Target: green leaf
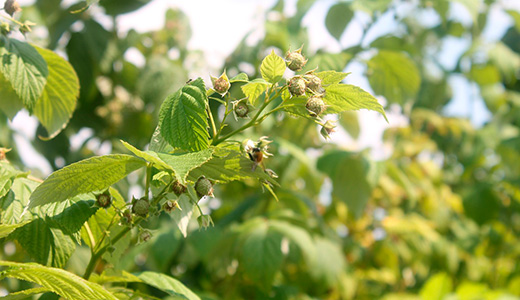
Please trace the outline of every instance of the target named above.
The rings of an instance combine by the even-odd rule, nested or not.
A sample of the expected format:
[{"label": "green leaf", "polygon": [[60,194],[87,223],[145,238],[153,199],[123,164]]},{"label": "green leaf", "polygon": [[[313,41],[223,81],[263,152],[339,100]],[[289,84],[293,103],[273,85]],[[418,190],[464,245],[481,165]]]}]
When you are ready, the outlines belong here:
[{"label": "green leaf", "polygon": [[47,267],[33,263],[19,263],[0,261],[0,266],[8,267],[0,273],[0,277],[14,278],[35,283],[67,299],[83,299],[116,300],[118,299],[101,286],[95,283],[90,282],[74,274],[61,269]]},{"label": "green leaf", "polygon": [[149,162],[153,163],[155,168],[163,170],[168,170],[174,172],[175,170],[169,165],[161,159],[155,151],[142,151],[136,148],[132,145],[122,140],[119,141],[124,145],[122,146],[124,146],[135,155]]},{"label": "green leaf", "polygon": [[28,299],[28,296],[35,295],[47,292],[49,292],[48,288],[41,287],[39,288],[34,288],[21,291],[17,292],[11,293],[6,296],[1,297],[2,300],[15,300]]},{"label": "green leaf", "polygon": [[48,67],[49,73],[42,95],[36,103],[34,110],[35,115],[46,129],[50,139],[57,135],[66,125],[71,117],[75,109],[77,99],[79,96],[79,80],[74,70],[70,64],[60,56],[49,50],[37,47],[35,47],[46,62]]},{"label": "green leaf", "polygon": [[134,274],[145,283],[163,291],[167,293],[176,299],[200,300],[200,298],[183,284],[179,281],[172,277],[159,273],[148,271]]},{"label": "green leaf", "polygon": [[347,77],[350,73],[339,72],[333,71],[321,71],[323,72],[318,72],[314,74],[322,80],[322,85],[326,86],[328,85],[341,83],[340,82]]},{"label": "green leaf", "polygon": [[257,105],[257,101],[262,94],[266,92],[267,88],[269,87],[269,83],[266,82],[262,80],[256,79],[242,86],[241,88],[246,97],[248,97],[248,100],[251,105],[255,106]]},{"label": "green leaf", "polygon": [[312,266],[317,254],[314,242],[309,233],[304,229],[292,224],[288,222],[277,220],[270,220],[269,223],[270,229],[274,230],[278,232],[289,239],[293,243],[298,246],[303,255],[308,266]]},{"label": "green leaf", "polygon": [[353,17],[354,13],[350,8],[350,3],[340,2],[330,7],[325,20],[325,24],[327,29],[331,35],[339,41],[346,27],[350,21]]},{"label": "green leaf", "polygon": [[382,12],[386,11],[390,6],[388,5],[393,1],[391,0],[355,0],[352,4],[352,8],[356,11],[360,10],[368,13],[371,15],[375,12],[377,11]]},{"label": "green leaf", "polygon": [[339,119],[341,125],[348,133],[352,138],[356,139],[359,137],[360,131],[359,120],[358,115],[356,112],[352,111],[342,112],[341,116],[340,121]]},{"label": "green leaf", "polygon": [[506,10],[507,13],[512,17],[514,21],[514,25],[517,31],[520,32],[520,12],[515,10]]},{"label": "green leaf", "polygon": [[490,60],[498,69],[506,82],[515,82],[517,72],[520,68],[520,54],[512,50],[508,46],[500,42],[495,44],[489,52],[489,56]]},{"label": "green leaf", "polygon": [[420,294],[423,300],[441,300],[452,291],[452,283],[450,278],[447,274],[443,273],[439,273],[427,279],[429,280],[423,285],[420,291]]},{"label": "green leaf", "polygon": [[44,204],[63,201],[71,198],[77,195],[95,191],[100,191],[105,189],[125,177],[132,172],[146,165],[145,161],[129,155],[116,154],[102,156],[89,158],[72,164],[61,169],[53,173],[35,190],[30,199],[29,208],[32,208]]},{"label": "green leaf", "polygon": [[282,237],[280,233],[269,229],[266,222],[256,226],[253,230],[245,232],[244,241],[241,249],[240,264],[244,270],[245,274],[252,280],[260,284],[265,289],[269,289],[272,285],[275,274],[279,271],[283,261],[283,255],[281,249],[281,243]]},{"label": "green leaf", "polygon": [[274,53],[273,49],[272,52],[267,56],[263,60],[260,67],[260,71],[263,79],[269,82],[274,84],[281,80],[286,69],[286,65],[283,59],[279,56]]},{"label": "green leaf", "polygon": [[322,70],[332,70],[340,72],[344,70],[352,56],[350,53],[344,52],[331,54],[331,53],[318,52],[310,58],[303,70],[305,72],[318,68]]},{"label": "green leaf", "polygon": [[186,178],[191,170],[198,167],[207,162],[211,159],[214,149],[215,148],[209,148],[204,150],[196,152],[180,154],[170,154],[158,153],[157,156],[174,170],[176,179],[180,181],[184,185],[186,185]]},{"label": "green leaf", "polygon": [[3,62],[0,65],[0,71],[6,79],[10,82],[12,87],[16,93],[23,102],[26,107],[31,113],[37,101],[41,96],[49,74],[47,65],[44,59],[30,44],[13,39],[10,39],[0,36],[0,60]]},{"label": "green leaf", "polygon": [[206,112],[206,108],[208,100],[203,79],[199,78],[179,89],[175,94],[169,96],[161,106],[159,123],[162,136],[172,147],[190,151],[199,151],[208,148],[209,144],[208,122]]},{"label": "green leaf", "polygon": [[170,215],[174,220],[178,227],[184,237],[187,237],[187,230],[195,205],[191,201],[189,195],[183,194],[179,197],[178,204],[180,208],[173,211]]},{"label": "green leaf", "polygon": [[138,93],[145,103],[159,103],[165,99],[170,94],[182,87],[188,78],[186,72],[180,63],[173,62],[165,57],[159,56],[153,56],[148,59],[145,67],[142,71],[136,84],[136,88]]},{"label": "green leaf", "polygon": [[378,54],[371,58],[368,62],[368,79],[371,86],[376,94],[385,96],[390,103],[398,103],[402,104],[415,97],[419,89],[421,80],[419,71],[413,61],[405,54],[401,52],[390,51],[384,50],[380,50]]},{"label": "green leaf", "polygon": [[1,198],[6,195],[9,191],[12,185],[14,179],[18,176],[24,175],[27,174],[22,172],[18,170],[17,170],[9,163],[0,161],[0,198]]},{"label": "green leaf", "polygon": [[172,152],[174,149],[163,137],[161,134],[160,124],[159,124],[154,131],[150,143],[149,150],[156,152],[161,152],[163,153]]},{"label": "green leaf", "polygon": [[18,228],[23,226],[28,222],[23,222],[25,223],[11,224],[0,224],[0,239],[6,237]]},{"label": "green leaf", "polygon": [[345,111],[353,110],[366,109],[376,111],[382,114],[388,122],[383,108],[372,95],[357,86],[345,84],[333,84],[325,88],[326,91],[324,99],[325,104],[328,106],[325,112],[326,114],[341,113]]},{"label": "green leaf", "polygon": [[256,168],[253,172],[253,167],[254,163],[248,158],[245,155],[236,144],[222,144],[224,145],[216,148],[211,159],[199,167],[192,170],[189,174],[188,178],[193,181],[196,181],[200,176],[204,176],[219,183],[223,183],[231,181],[240,180],[251,178],[268,181],[273,184],[278,185],[275,181],[262,170],[262,168]]},{"label": "green leaf", "polygon": [[245,83],[249,82],[249,79],[247,74],[245,73],[240,73],[230,79],[230,83],[239,82],[245,82]]},{"label": "green leaf", "polygon": [[345,270],[346,264],[345,257],[340,246],[327,239],[320,237],[315,238],[316,255],[312,265],[309,268],[310,275],[317,280],[327,286],[332,286],[337,283],[341,275]]},{"label": "green leaf", "polygon": [[6,80],[0,71],[0,95],[2,95],[2,101],[0,101],[0,110],[4,112],[7,117],[12,120],[19,111],[24,108],[22,100],[18,96],[7,79]]},{"label": "green leaf", "polygon": [[346,203],[349,210],[355,217],[359,217],[369,199],[372,192],[372,188],[368,181],[367,177],[369,169],[369,164],[361,155],[342,151],[335,151],[324,155],[318,159],[317,166],[319,170],[325,173],[331,178],[333,186],[333,196]]}]

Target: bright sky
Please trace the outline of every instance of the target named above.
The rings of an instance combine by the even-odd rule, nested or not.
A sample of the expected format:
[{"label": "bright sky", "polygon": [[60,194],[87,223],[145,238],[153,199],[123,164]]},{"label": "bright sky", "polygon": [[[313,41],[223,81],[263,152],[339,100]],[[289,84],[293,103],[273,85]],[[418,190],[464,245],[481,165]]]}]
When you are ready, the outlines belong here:
[{"label": "bright sky", "polygon": [[[141,32],[162,28],[164,21],[164,14],[168,7],[178,7],[189,16],[193,34],[188,46],[191,50],[203,50],[211,71],[216,73],[223,67],[222,62],[231,53],[242,38],[250,31],[254,31],[257,38],[262,38],[265,12],[277,1],[273,0],[195,0],[191,1],[175,0],[155,0],[139,10],[117,18],[119,30],[123,32],[133,28]],[[368,147],[373,148],[372,155],[374,159],[382,159],[390,153],[390,149],[384,147],[381,139],[383,131],[390,126],[403,126],[408,122],[400,113],[399,108],[393,107],[388,109],[389,124],[377,113],[369,111],[360,111],[361,137],[355,142],[343,131],[334,134],[332,141],[353,150],[359,150]],[[310,47],[312,51],[322,48],[335,52],[350,45],[358,43],[362,33],[362,27],[369,19],[367,15],[356,14],[356,22],[351,22],[339,43],[328,33],[324,25],[324,20],[329,7],[337,1],[331,0],[318,0],[306,16],[303,22],[308,28],[310,36]],[[450,81],[454,90],[454,100],[446,107],[446,114],[469,117],[475,125],[481,125],[489,118],[489,114],[473,89],[463,78],[455,78]],[[27,139],[33,139],[37,123],[36,119],[24,112],[18,114],[10,126],[17,131],[15,138],[25,164],[29,167],[39,169],[44,175],[51,172],[50,166],[30,145]],[[496,41],[511,24],[511,19],[495,6],[492,10],[490,23],[494,26],[488,26],[485,35],[488,41]],[[445,45],[441,59],[447,66],[457,59],[457,53],[461,53],[468,45],[462,41],[453,40]],[[364,68],[360,63],[351,63],[346,70],[353,73],[346,79],[348,83],[359,85],[368,91],[372,90],[363,74]],[[381,20],[379,25],[366,36],[369,41],[383,34],[394,32],[398,29],[391,15]],[[467,23],[470,16],[458,2],[452,10],[451,16]],[[520,10],[520,0],[501,0],[503,7],[514,7]],[[285,13],[290,15],[295,12],[296,0],[288,0]],[[426,22],[437,23],[434,17],[426,15],[421,17]],[[23,5],[31,5],[35,0],[18,0]],[[110,20],[98,18],[103,24],[110,24]],[[139,56],[135,55],[132,59],[139,63]],[[406,5],[402,12],[397,13],[406,13]],[[104,152],[111,149],[106,147]]]}]

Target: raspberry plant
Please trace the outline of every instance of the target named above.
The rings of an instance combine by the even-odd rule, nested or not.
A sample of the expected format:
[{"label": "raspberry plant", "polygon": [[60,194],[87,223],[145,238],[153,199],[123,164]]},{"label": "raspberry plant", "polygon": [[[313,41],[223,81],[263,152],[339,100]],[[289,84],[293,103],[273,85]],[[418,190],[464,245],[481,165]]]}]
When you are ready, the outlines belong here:
[{"label": "raspberry plant", "polygon": [[[264,137],[257,140],[236,141],[236,136],[247,136],[249,128],[256,127],[276,114],[284,113],[297,118],[306,118],[323,127],[325,138],[333,131],[332,123],[323,119],[324,115],[337,114],[349,110],[370,109],[384,114],[383,108],[372,95],[355,86],[341,83],[348,73],[325,70],[316,70],[284,78],[288,69],[296,71],[301,70],[307,61],[300,48],[296,51],[289,51],[284,59],[273,51],[263,59],[259,70],[262,77],[250,80],[244,72],[229,79],[225,71],[219,78],[212,77],[212,87],[207,87],[202,78],[191,80],[164,100],[160,108],[158,125],[151,138],[148,150],[141,150],[124,141],[120,142],[131,154],[112,154],[88,158],[71,164],[53,173],[41,182],[17,170],[6,161],[2,160],[2,207],[0,237],[16,240],[42,265],[7,262],[0,262],[7,269],[2,272],[2,277],[11,277],[31,281],[43,287],[18,292],[27,295],[50,292],[69,299],[116,299],[116,286],[106,289],[91,279],[95,272],[103,274],[103,261],[119,249],[121,240],[127,240],[132,230],[138,231],[138,243],[147,243],[154,234],[140,225],[163,213],[171,214],[183,236],[188,236],[188,220],[196,213],[200,229],[214,226],[211,216],[203,213],[198,203],[203,197],[214,197],[214,188],[232,181],[255,181],[275,198],[278,185],[276,170],[266,169],[263,160],[271,155],[267,147],[272,141]],[[7,30],[0,38],[0,53],[9,59],[0,72],[4,89],[2,97],[9,96],[9,101],[2,101],[4,111],[14,115],[22,105],[39,118],[51,138],[58,134],[72,114],[79,89],[75,72],[62,58],[52,52],[9,37]],[[145,272],[131,277],[117,277],[114,281],[143,282],[161,289],[171,288],[170,294],[192,299],[200,299],[175,279],[159,273]],[[80,241],[90,247],[91,257],[81,278],[61,270],[43,266],[63,267]],[[126,199],[112,186],[139,168],[144,170],[144,197]],[[228,91],[235,86],[240,88],[246,98],[234,99]],[[227,130],[231,113],[242,125],[231,131]],[[222,107],[223,114],[218,116],[209,109],[212,100]],[[31,277],[34,271],[41,275]]]}]

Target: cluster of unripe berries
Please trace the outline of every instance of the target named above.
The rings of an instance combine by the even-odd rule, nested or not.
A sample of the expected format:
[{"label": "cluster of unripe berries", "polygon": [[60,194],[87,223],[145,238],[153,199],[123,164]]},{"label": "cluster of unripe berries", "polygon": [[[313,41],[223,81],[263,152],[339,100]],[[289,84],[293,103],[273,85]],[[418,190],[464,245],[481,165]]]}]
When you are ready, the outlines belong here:
[{"label": "cluster of unripe berries", "polygon": [[[307,101],[306,108],[309,113],[312,117],[316,117],[322,114],[326,108],[326,106],[323,100],[323,91],[321,79],[315,75],[314,75],[312,70],[304,75],[297,75],[291,78],[288,83],[288,89],[292,97],[293,96],[303,96],[308,92],[310,96]],[[304,67],[307,61],[301,53],[301,48],[293,52],[288,52],[285,58],[288,68],[294,71],[299,71]]]}]

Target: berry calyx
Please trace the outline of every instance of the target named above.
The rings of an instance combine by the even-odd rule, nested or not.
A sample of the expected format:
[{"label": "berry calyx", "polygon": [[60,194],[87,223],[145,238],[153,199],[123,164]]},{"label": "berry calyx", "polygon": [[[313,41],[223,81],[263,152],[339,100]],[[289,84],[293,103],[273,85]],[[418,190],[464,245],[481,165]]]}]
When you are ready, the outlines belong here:
[{"label": "berry calyx", "polygon": [[144,198],[140,198],[142,199],[136,199],[133,201],[132,210],[133,213],[138,216],[145,217],[148,215],[150,205],[148,201]]},{"label": "berry calyx", "polygon": [[231,84],[226,74],[225,70],[219,78],[212,77],[211,75],[211,79],[213,84],[213,89],[218,93],[222,95],[222,96],[226,94],[229,89],[231,85]]},{"label": "berry calyx", "polygon": [[311,116],[316,117],[322,114],[326,108],[326,106],[321,96],[319,95],[316,95],[312,96],[308,99],[306,104],[306,108]]},{"label": "berry calyx", "polygon": [[235,115],[241,118],[244,118],[248,116],[249,110],[248,104],[242,101],[241,101],[239,102],[238,102],[234,108]]},{"label": "berry calyx", "polygon": [[197,181],[195,184],[195,189],[199,197],[208,196],[214,196],[213,193],[213,185],[210,180],[204,177],[206,176],[201,176]]},{"label": "berry calyx", "polygon": [[306,82],[302,76],[294,76],[289,80],[288,85],[288,89],[291,95],[294,96],[300,96],[305,94],[306,86]]},{"label": "berry calyx", "polygon": [[108,208],[112,203],[112,198],[109,192],[107,191],[105,191],[105,192],[96,196],[96,202],[97,206],[104,208]]},{"label": "berry calyx", "polygon": [[168,213],[170,213],[174,211],[175,209],[179,208],[181,210],[179,206],[177,201],[170,200],[166,201],[162,208]]}]

